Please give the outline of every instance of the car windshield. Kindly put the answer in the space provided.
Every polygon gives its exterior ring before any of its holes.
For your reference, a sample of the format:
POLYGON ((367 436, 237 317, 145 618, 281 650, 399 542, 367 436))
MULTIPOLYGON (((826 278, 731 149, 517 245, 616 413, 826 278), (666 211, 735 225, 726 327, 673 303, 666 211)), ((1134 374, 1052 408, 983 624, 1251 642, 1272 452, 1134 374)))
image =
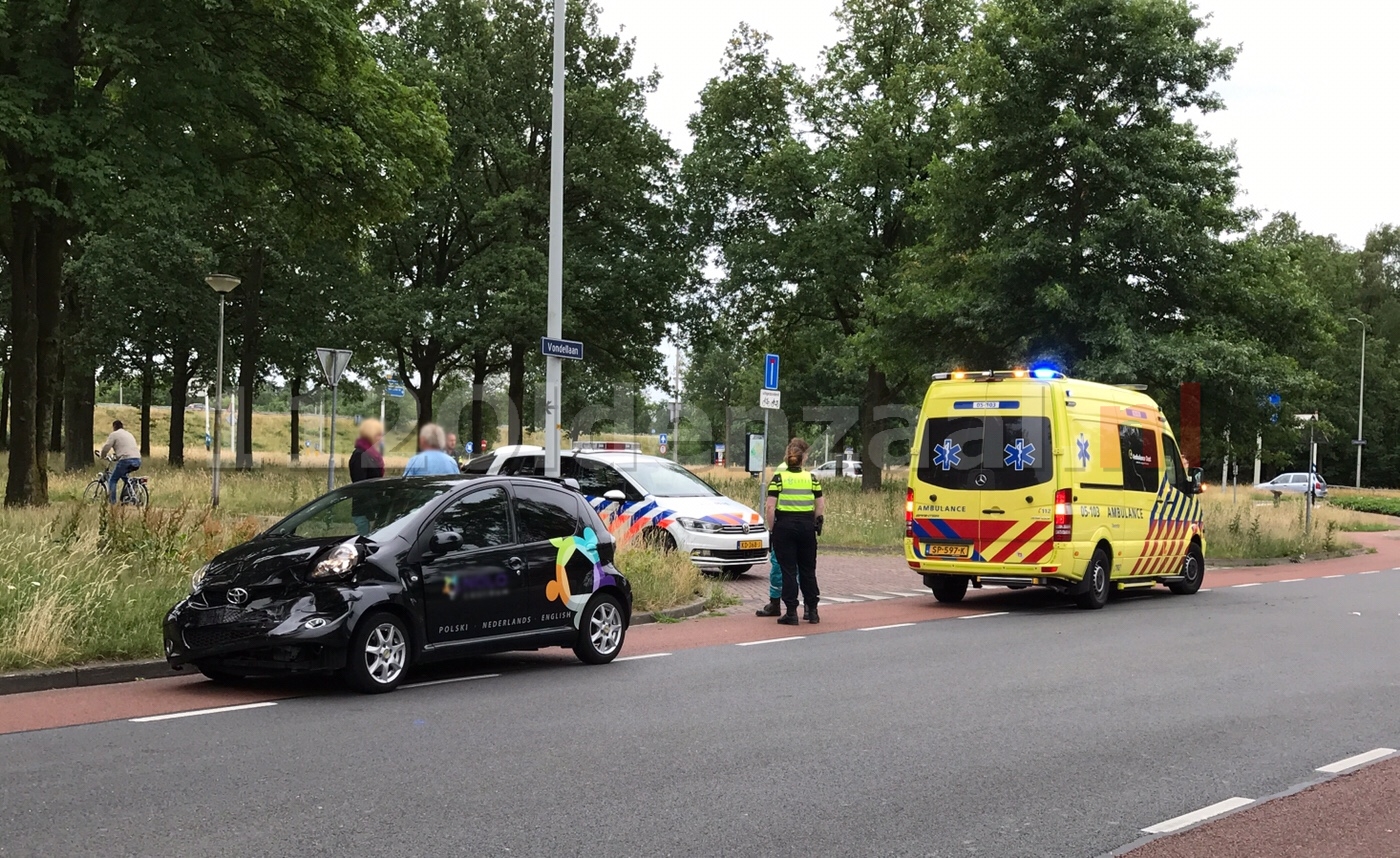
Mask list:
POLYGON ((631 476, 647 494, 659 497, 716 497, 721 493, 688 470, 676 464, 662 460, 633 459, 612 461, 617 468, 631 476))
POLYGON ((391 479, 369 481, 343 487, 321 497, 293 513, 265 532, 264 536, 317 538, 367 536, 381 543, 396 535, 401 526, 425 505, 461 483, 457 480, 404 480, 391 479))

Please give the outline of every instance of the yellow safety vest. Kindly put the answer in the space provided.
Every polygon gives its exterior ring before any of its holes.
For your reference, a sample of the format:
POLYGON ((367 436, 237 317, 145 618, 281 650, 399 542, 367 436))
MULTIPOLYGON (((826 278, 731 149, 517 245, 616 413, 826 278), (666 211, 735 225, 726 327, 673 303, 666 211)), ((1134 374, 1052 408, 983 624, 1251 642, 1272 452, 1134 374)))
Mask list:
POLYGON ((816 496, 822 490, 819 482, 810 471, 800 470, 789 470, 781 473, 775 473, 770 483, 769 490, 770 495, 777 492, 776 511, 781 513, 814 514, 816 505, 816 496))

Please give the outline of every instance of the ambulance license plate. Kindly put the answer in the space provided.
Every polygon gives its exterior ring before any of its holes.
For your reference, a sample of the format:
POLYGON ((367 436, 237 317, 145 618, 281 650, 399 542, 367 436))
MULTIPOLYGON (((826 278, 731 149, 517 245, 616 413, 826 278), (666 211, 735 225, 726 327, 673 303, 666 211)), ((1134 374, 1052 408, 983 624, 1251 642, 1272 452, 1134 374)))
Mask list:
POLYGON ((926 556, 933 558, 965 559, 972 557, 972 546, 968 544, 926 543, 925 548, 926 556))
POLYGON ((761 540, 746 540, 738 542, 738 550, 761 550, 763 545, 761 540))

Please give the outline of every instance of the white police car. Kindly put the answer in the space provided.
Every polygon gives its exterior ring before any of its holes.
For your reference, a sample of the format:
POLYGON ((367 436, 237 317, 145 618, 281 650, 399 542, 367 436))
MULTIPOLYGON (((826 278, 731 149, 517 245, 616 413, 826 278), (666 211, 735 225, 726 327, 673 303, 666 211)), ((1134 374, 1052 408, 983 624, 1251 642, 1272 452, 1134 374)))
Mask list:
MULTIPOLYGON (((595 508, 620 544, 638 538, 663 549, 683 551, 702 569, 738 575, 768 559, 769 537, 761 516, 751 508, 725 496, 690 471, 666 459, 627 450, 562 451, 561 476, 576 480, 582 493, 595 508)), ((544 472, 544 450, 536 446, 507 446, 471 460, 463 469, 467 474, 541 476, 544 472)))

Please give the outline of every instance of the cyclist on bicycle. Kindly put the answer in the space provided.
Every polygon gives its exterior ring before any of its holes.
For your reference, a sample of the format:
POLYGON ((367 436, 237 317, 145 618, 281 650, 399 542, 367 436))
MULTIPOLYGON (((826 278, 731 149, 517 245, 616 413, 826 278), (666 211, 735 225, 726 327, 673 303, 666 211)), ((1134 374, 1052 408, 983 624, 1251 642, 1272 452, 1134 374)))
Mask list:
POLYGON ((99 456, 105 458, 110 451, 115 459, 109 482, 109 502, 115 505, 118 501, 118 483, 141 466, 141 462, 139 446, 131 433, 124 429, 121 421, 117 420, 112 423, 113 428, 100 451, 99 456))

